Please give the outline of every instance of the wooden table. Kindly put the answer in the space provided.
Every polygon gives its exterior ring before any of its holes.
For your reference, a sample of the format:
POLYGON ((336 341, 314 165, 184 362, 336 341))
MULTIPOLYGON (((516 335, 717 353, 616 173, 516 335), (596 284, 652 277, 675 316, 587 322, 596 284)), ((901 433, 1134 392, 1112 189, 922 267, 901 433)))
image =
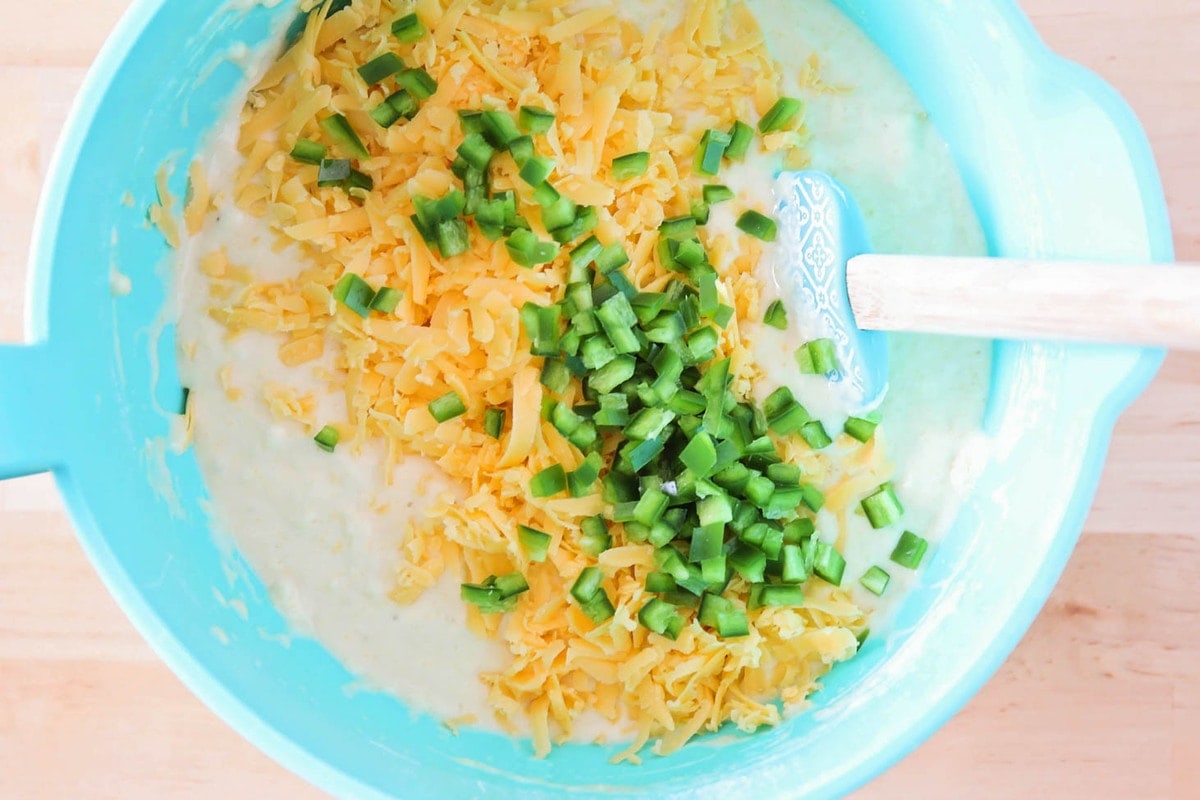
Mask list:
MULTIPOLYGON (((1200 355, 1173 355, 1155 384, 1120 423, 1095 509, 1065 577, 1032 630, 995 679, 959 715, 911 757, 856 796, 867 798, 1192 798, 1200 797, 1200 413, 1200 355)), ((253 749, 194 698, 149 650, 109 598, 76 544, 50 479, 39 477, 0 485, 0 798, 20 800, 252 797, 297 800, 324 796, 253 749)), ((1160 161, 1173 214, 1179 258, 1200 261, 1200 71, 1194 44, 1200 40, 1200 0, 1021 0, 1053 47, 1100 72, 1127 96, 1147 127, 1160 161)), ((68 107, 95 52, 130 0, 43 0, 34 4, 8 0, 0 30, 0 107, 8 110, 0 135, 0 340, 20 339, 25 254, 41 179, 68 107)))

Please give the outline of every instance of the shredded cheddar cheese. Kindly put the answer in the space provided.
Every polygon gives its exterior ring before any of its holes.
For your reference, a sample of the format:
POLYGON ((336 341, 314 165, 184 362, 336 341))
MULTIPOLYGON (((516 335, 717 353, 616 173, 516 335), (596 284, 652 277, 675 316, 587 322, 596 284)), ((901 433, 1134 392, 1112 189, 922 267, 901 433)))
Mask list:
MULTIPOLYGON (((431 35, 403 48, 406 64, 427 69, 440 87, 410 122, 383 129, 366 114, 386 97, 382 89, 365 87, 354 70, 396 43, 387 34, 392 21, 411 7, 384 0, 359 0, 329 19, 314 13, 301 39, 267 73, 246 99, 238 142, 242 163, 232 187, 211 187, 195 168, 185 227, 195 233, 211 209, 229 201, 269 225, 281 245, 298 245, 307 257, 293 278, 258 284, 222 250, 200 263, 213 288, 212 316, 234 335, 251 330, 277 335, 281 363, 305 370, 331 352, 335 367, 328 381, 344 393, 349 417, 339 428, 345 443, 386 442, 389 471, 407 457, 425 456, 464 488, 461 497, 440 500, 406 540, 392 598, 409 603, 448 572, 468 583, 520 569, 531 586, 511 614, 470 616, 478 633, 501 638, 512 655, 507 668, 483 676, 498 719, 516 730, 528 723, 538 756, 568 738, 585 710, 633 723, 637 737, 622 757, 631 760, 653 739, 658 753, 671 753, 699 733, 732 723, 745 732, 781 722, 783 706, 800 706, 830 666, 853 655, 867 619, 844 591, 814 580, 807 588, 804 607, 755 611, 748 637, 723 640, 693 621, 674 642, 651 633, 637 622, 646 574, 655 569, 652 546, 626 542, 617 528, 613 548, 598 557, 616 616, 596 626, 570 600, 567 589, 592 559, 579 550, 580 520, 604 510, 600 495, 575 499, 530 497, 530 478, 553 463, 576 469, 582 456, 541 416, 544 389, 518 314, 524 303, 552 304, 562 289, 563 259, 531 270, 516 266, 502 245, 473 234, 469 252, 445 261, 432 252, 410 222, 414 195, 440 196, 456 184, 448 168, 462 139, 457 110, 537 105, 556 112, 556 124, 540 144, 557 163, 556 184, 564 194, 598 209, 600 240, 627 244, 629 277, 641 291, 658 291, 671 277, 653 256, 659 225, 683 212, 704 181, 692 173, 692 158, 702 130, 760 116, 780 96, 780 78, 752 13, 736 0, 688 0, 681 25, 669 31, 661 22, 644 31, 617 15, 615 3, 579 8, 558 0, 419 0, 414 6, 431 35), (317 168, 286 157, 299 137, 320 139, 319 119, 333 112, 344 114, 372 153, 359 167, 374 178, 374 188, 361 199, 316 186, 317 168), (348 272, 404 292, 395 314, 362 318, 334 302, 331 289, 348 272), (653 154, 645 175, 619 184, 608 175, 612 158, 643 149, 653 154), (529 564, 516 535, 520 523, 552 534, 547 562, 529 564), (452 390, 468 407, 465 416, 438 425, 426 406, 452 390), (498 441, 485 434, 481 420, 487 407, 505 407, 511 427, 498 441)), ((722 334, 719 353, 732 358, 734 394, 747 398, 760 375, 750 353, 751 320, 761 319, 763 289, 755 273, 763 246, 754 240, 705 234, 723 300, 737 312, 722 334)), ((828 491, 829 508, 844 516, 865 491, 888 477, 888 467, 874 446, 862 448, 837 469, 829 455, 784 442, 782 454, 828 491)), ((264 399, 279 417, 313 428, 313 399, 285 386, 272 385, 264 399)), ((803 129, 768 135, 763 145, 795 165, 805 162, 803 129)), ((493 186, 530 197, 510 157, 494 161, 493 186)), ((580 399, 573 388, 560 398, 567 406, 580 399)), ((805 79, 817 83, 815 61, 805 79)), ((748 588, 735 577, 730 592, 748 588)))
POLYGON ((169 181, 173 168, 170 163, 162 165, 157 171, 155 184, 157 199, 148 209, 148 219, 152 226, 157 228, 171 248, 178 249, 181 243, 182 237, 179 221, 175 209, 177 202, 169 187, 169 181))

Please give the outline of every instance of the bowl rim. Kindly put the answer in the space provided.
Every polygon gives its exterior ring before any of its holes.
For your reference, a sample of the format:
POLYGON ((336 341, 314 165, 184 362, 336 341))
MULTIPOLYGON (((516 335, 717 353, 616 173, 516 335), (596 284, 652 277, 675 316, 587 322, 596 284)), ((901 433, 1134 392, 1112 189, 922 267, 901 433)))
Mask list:
MULTIPOLYGON (((386 795, 327 763, 261 718, 228 689, 175 638, 129 578, 109 548, 83 494, 64 466, 54 472, 80 543, 110 594, 146 641, 195 696, 246 739, 289 770, 334 795, 386 799, 386 795)), ((31 343, 49 341, 50 285, 59 226, 81 149, 107 90, 135 42, 171 0, 134 0, 100 51, 81 86, 51 160, 34 223, 29 262, 29 287, 26 297, 26 336, 31 343)), ((1015 43, 1040 75, 1054 75, 1088 96, 1113 121, 1132 163, 1142 196, 1152 260, 1171 261, 1174 253, 1169 215, 1159 173, 1145 131, 1125 99, 1095 73, 1052 52, 1014 0, 986 0, 1012 27, 1015 43)), ((1061 539, 1009 617, 1001 635, 909 733, 894 740, 826 787, 825 797, 840 796, 861 787, 893 766, 938 730, 974 696, 1008 658, 1044 606, 1078 539, 1078 533, 1061 539)), ((1097 410, 1078 481, 1064 517, 1063 530, 1081 531, 1098 485, 1117 418, 1150 383, 1164 360, 1165 350, 1144 349, 1133 366, 1114 383, 1097 410)))

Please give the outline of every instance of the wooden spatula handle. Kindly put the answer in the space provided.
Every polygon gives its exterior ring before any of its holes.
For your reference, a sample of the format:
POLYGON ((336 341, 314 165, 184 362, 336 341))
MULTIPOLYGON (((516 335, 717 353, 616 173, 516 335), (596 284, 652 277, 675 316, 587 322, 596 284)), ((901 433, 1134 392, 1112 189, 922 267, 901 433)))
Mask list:
POLYGON ((848 291, 858 327, 867 330, 925 332, 997 338, 1082 341, 1138 344, 1200 350, 1200 265, 1119 265, 1090 263, 866 255, 850 260, 847 270, 848 291))

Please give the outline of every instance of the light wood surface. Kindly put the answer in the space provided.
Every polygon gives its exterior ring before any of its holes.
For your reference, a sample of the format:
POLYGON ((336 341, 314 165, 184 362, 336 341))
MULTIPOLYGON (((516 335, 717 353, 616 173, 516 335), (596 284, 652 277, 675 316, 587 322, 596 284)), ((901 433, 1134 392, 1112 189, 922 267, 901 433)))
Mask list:
MULTIPOLYGON (((1087 532, 1052 600, 1012 658, 965 710, 907 760, 855 796, 859 799, 1122 798, 1189 800, 1200 797, 1200 395, 1200 355, 1172 355, 1157 382, 1122 420, 1087 532)), ((324 796, 264 757, 218 720, 161 665, 117 610, 77 547, 49 479, 41 477, 0 484, 0 798, 16 800, 124 800, 231 797, 264 800, 315 800, 324 796)), ((1173 212, 1180 260, 1200 260, 1200 67, 1194 46, 1200 39, 1200 0, 1020 0, 1055 49, 1094 68, 1119 88, 1139 112, 1156 147, 1173 212)), ((25 254, 40 180, 68 106, 94 53, 129 0, 5 0, 0 35, 0 107, 8 110, 0 137, 0 340, 20 339, 25 254)))
POLYGON ((1153 264, 1142 265, 976 258, 941 258, 869 254, 850 259, 845 277, 855 323, 862 329, 1024 340, 1048 340, 1135 344, 1200 352, 1200 265, 1175 265, 1169 270, 1153 264))

